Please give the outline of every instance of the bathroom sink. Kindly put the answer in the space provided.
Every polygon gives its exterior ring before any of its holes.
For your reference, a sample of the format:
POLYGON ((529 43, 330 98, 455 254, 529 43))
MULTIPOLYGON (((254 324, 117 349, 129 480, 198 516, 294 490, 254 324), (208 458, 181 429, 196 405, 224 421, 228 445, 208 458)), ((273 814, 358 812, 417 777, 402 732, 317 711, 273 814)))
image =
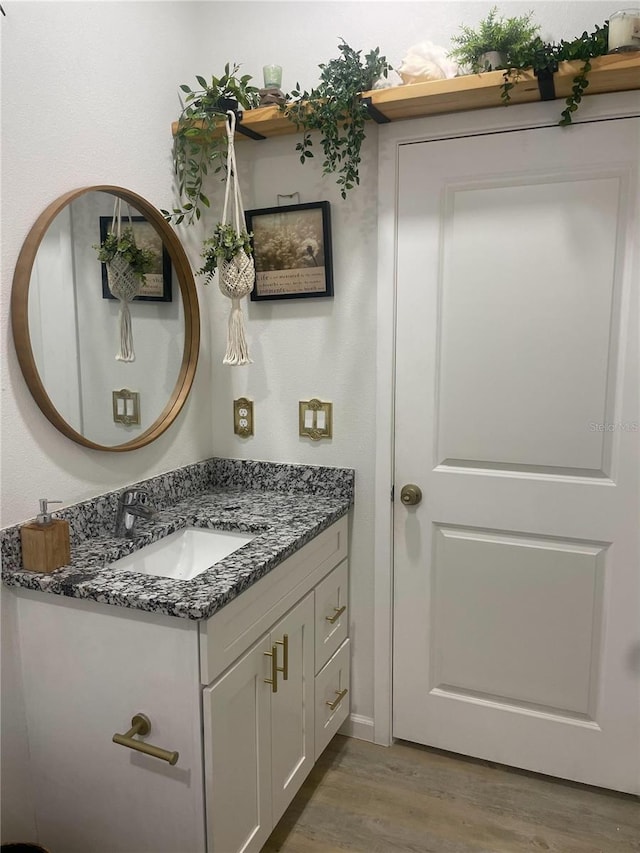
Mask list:
POLYGON ((253 539, 256 535, 238 531, 217 530, 206 528, 185 528, 118 560, 111 564, 111 568, 180 580, 191 580, 253 539))

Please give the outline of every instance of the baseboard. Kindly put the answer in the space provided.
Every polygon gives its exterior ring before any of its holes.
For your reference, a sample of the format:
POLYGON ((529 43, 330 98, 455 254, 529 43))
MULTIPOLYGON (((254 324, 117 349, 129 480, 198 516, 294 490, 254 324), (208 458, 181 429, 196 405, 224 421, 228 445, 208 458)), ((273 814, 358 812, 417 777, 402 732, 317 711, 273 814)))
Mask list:
POLYGON ((374 722, 372 718, 351 714, 345 721, 339 730, 340 734, 366 741, 373 742, 374 738, 374 722))

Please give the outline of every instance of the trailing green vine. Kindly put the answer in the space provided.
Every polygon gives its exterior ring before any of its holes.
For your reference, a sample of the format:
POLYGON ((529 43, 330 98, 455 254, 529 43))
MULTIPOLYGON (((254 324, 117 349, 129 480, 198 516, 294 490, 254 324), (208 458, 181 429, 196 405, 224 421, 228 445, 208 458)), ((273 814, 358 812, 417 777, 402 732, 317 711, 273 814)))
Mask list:
POLYGON ((337 181, 342 198, 346 198, 347 192, 359 183, 359 170, 361 145, 365 138, 365 124, 370 117, 359 93, 370 90, 380 77, 386 77, 391 67, 377 47, 362 57, 362 51, 356 51, 341 39, 339 57, 319 66, 321 70, 320 83, 309 91, 301 89, 298 83, 280 109, 295 125, 297 130, 303 130, 302 138, 296 146, 302 164, 314 156, 311 132, 317 129, 321 134, 321 144, 324 155, 323 174, 337 173, 337 181))
POLYGON ((557 60, 562 61, 583 60, 582 67, 573 80, 572 92, 565 100, 566 106, 559 124, 565 126, 572 123, 572 116, 578 108, 584 93, 589 84, 588 75, 592 67, 590 60, 595 57, 608 53, 608 21, 601 27, 597 25, 592 33, 583 32, 582 36, 570 42, 560 41, 557 60))
POLYGON ((573 116, 578 109, 589 83, 588 75, 592 68, 591 59, 608 53, 608 21, 603 26, 597 25, 591 34, 586 31, 580 36, 570 41, 562 40, 558 43, 543 42, 538 36, 527 46, 512 55, 508 65, 503 72, 503 81, 500 88, 502 101, 506 106, 511 100, 511 91, 520 77, 523 70, 531 68, 537 76, 554 73, 558 68, 559 63, 565 61, 582 61, 582 65, 572 82, 572 90, 565 100, 565 108, 561 111, 560 126, 566 126, 572 123, 573 116))

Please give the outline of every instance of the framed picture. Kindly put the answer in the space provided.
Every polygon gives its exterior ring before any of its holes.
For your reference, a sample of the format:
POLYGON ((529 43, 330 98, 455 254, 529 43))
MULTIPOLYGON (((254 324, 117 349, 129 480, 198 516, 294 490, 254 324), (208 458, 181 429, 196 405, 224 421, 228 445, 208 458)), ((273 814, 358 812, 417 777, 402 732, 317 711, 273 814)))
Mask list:
POLYGON ((256 282, 250 297, 252 301, 333 296, 333 281, 330 212, 329 202, 323 201, 246 211, 245 215, 247 230, 253 233, 252 243, 256 270, 256 282))
MULTIPOLYGON (((160 236, 151 223, 142 216, 131 216, 131 222, 137 246, 141 248, 150 249, 155 253, 156 261, 154 267, 145 277, 145 282, 134 301, 172 302, 172 289, 171 260, 160 236)), ((113 216, 100 216, 100 244, 104 241, 112 226, 113 216)), ((116 299, 109 291, 106 265, 102 263, 102 293, 104 299, 116 299)), ((123 217, 121 221, 123 229, 129 227, 129 217, 123 217)))

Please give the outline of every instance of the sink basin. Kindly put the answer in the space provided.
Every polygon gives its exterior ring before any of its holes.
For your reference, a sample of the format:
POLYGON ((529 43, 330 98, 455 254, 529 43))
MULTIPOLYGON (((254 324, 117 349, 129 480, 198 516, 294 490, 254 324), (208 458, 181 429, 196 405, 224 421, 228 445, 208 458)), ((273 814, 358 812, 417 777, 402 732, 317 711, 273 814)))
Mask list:
POLYGON ((111 564, 111 568, 180 580, 191 580, 255 538, 255 534, 236 531, 217 530, 205 528, 184 528, 111 564))

